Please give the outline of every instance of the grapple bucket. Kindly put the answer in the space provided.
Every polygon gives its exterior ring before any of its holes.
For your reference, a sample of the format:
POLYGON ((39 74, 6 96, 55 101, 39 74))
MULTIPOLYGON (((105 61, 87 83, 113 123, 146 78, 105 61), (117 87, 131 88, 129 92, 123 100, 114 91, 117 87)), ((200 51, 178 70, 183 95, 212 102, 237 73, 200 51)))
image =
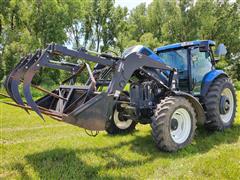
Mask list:
POLYGON ((89 130, 105 130, 106 119, 107 121, 112 114, 113 108, 117 100, 119 95, 134 72, 139 68, 145 66, 170 70, 170 68, 142 54, 133 53, 127 56, 125 59, 117 58, 107 55, 102 55, 94 56, 84 49, 78 51, 69 49, 63 46, 51 44, 44 50, 39 50, 34 54, 23 57, 6 79, 4 85, 10 98, 12 98, 16 104, 10 103, 6 103, 8 104, 23 108, 27 111, 32 110, 36 112, 44 120, 43 114, 47 115, 57 120, 63 121, 89 130), (44 89, 31 83, 35 75, 42 67, 52 68, 67 71, 73 74, 63 82, 57 89, 50 91, 44 89), (87 63, 75 64, 64 61, 55 61, 53 60, 55 56, 59 56, 63 59, 65 56, 72 57, 98 63, 93 73, 87 63), (86 68, 89 74, 89 78, 85 84, 80 86, 76 84, 76 77, 86 68), (47 94, 34 102, 31 92, 31 87, 35 88, 47 94), (19 90, 20 84, 22 84, 25 101, 22 98, 19 90), (103 86, 108 86, 107 92, 103 92, 101 88, 103 86))
POLYGON ((100 94, 95 96, 85 103, 79 106, 78 106, 71 112, 65 116, 63 116, 63 121, 64 121, 71 124, 91 130, 105 130, 105 126, 106 120, 111 114, 113 105, 113 103, 114 105, 113 96, 108 96, 107 93, 102 93, 100 94))
MULTIPOLYGON (((87 92, 89 90, 78 87, 60 86, 60 91, 62 95, 67 98, 67 101, 53 97, 48 95, 36 101, 37 106, 44 107, 42 108, 48 109, 52 112, 57 112, 61 115, 61 121, 62 121, 84 128, 90 130, 104 130, 105 128, 106 119, 111 115, 112 109, 114 103, 114 99, 112 95, 108 95, 107 93, 103 92, 102 93, 96 92, 93 93, 89 96, 87 92)), ((54 118, 54 115, 50 116, 54 118)), ((57 120, 58 119, 60 120, 58 116, 57 120)))
POLYGON ((20 61, 7 77, 4 83, 6 91, 16 104, 10 103, 6 103, 8 104, 23 108, 27 111, 31 110, 35 111, 44 120, 42 114, 45 114, 55 119, 69 123, 91 130, 105 130, 105 122, 109 114, 108 110, 112 108, 111 104, 113 103, 113 96, 103 92, 96 92, 96 82, 88 64, 84 63, 80 64, 75 64, 64 62, 54 61, 51 59, 55 56, 67 56, 89 60, 94 62, 101 63, 105 66, 110 66, 113 64, 113 60, 108 60, 101 57, 97 57, 87 54, 85 50, 78 51, 70 50, 65 47, 52 44, 42 51, 38 50, 34 55, 29 55, 21 59, 20 61), (71 85, 66 85, 62 84, 59 88, 52 91, 46 90, 38 86, 31 84, 32 80, 41 67, 48 67, 68 71, 74 74, 63 82, 71 85), (90 78, 87 85, 81 86, 74 85, 74 80, 86 67, 89 73, 90 78), (31 92, 31 87, 35 88, 47 94, 34 102, 31 92), (25 102, 22 98, 19 88, 22 83, 23 94, 25 98, 25 102), (110 106, 106 106, 107 103, 110 106))

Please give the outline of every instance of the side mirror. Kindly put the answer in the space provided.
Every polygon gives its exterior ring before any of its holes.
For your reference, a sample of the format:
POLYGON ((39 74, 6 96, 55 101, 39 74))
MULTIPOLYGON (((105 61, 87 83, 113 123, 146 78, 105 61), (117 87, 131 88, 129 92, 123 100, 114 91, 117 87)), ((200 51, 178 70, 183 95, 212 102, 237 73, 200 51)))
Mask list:
POLYGON ((225 45, 223 44, 219 44, 218 48, 216 49, 215 54, 218 56, 225 56, 227 54, 227 50, 225 45))

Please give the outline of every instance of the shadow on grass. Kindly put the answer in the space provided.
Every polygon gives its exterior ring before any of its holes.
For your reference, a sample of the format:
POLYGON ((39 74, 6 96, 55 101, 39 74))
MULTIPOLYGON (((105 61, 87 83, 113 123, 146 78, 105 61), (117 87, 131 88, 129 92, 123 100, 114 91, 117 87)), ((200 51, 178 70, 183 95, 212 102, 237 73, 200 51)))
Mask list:
POLYGON ((115 170, 113 169, 118 169, 130 167, 136 167, 145 163, 153 160, 153 157, 150 157, 144 161, 140 160, 126 160, 121 156, 114 153, 112 151, 120 148, 129 144, 131 142, 124 143, 122 142, 115 146, 112 146, 100 148, 86 148, 74 150, 72 149, 61 149, 61 148, 43 152, 26 156, 25 157, 28 161, 38 173, 40 179, 121 179, 119 180, 130 179, 128 180, 135 179, 129 176, 125 176, 117 175, 119 176, 108 175, 104 175, 99 172, 101 171, 105 171, 110 169, 115 170), (93 154, 99 158, 104 160, 107 162, 99 164, 95 162, 91 163, 89 162, 87 163, 81 159, 86 155, 90 155, 88 154, 92 155, 93 154))
MULTIPOLYGON (((178 151, 179 152, 172 153, 168 153, 159 151, 155 145, 152 139, 151 133, 149 130, 149 134, 144 136, 138 136, 136 132, 132 134, 134 136, 134 140, 127 144, 131 144, 131 150, 140 154, 156 156, 156 157, 163 156, 169 158, 175 157, 174 158, 193 155, 197 153, 205 153, 212 149, 212 148, 222 144, 227 144, 236 143, 238 140, 240 136, 240 124, 233 124, 235 125, 231 128, 221 132, 212 132, 208 131, 202 126, 198 127, 196 131, 196 134, 192 143, 183 149, 178 151)), ((116 135, 119 136, 123 136, 126 134, 119 134, 121 135, 116 135)), ((109 136, 113 138, 115 136, 109 136)))
MULTIPOLYGON (((99 165, 94 164, 96 163, 88 164, 76 156, 80 154, 84 157, 84 154, 89 153, 94 150, 87 149, 78 151, 79 150, 65 149, 55 149, 53 150, 27 156, 26 157, 27 161, 29 162, 38 173, 40 179, 101 179, 121 179, 119 180, 129 179, 131 180, 132 178, 121 176, 114 176, 108 175, 106 176, 102 175, 100 176, 99 172, 104 168, 108 168, 108 166, 113 166, 108 163, 105 166, 99 165)), ((108 159, 115 158, 121 161, 123 159, 119 159, 113 155, 107 154, 108 159)), ((94 152, 100 155, 103 150, 97 153, 97 149, 95 149, 94 152)))
MULTIPOLYGON (((133 177, 127 176, 120 176, 104 175, 100 173, 110 169, 117 169, 118 171, 124 168, 132 167, 137 168, 147 163, 150 163, 157 159, 166 159, 173 160, 177 158, 182 158, 195 155, 196 154, 202 154, 207 152, 212 149, 212 148, 221 144, 229 144, 237 142, 240 135, 240 125, 236 125, 231 129, 227 130, 224 132, 220 132, 210 133, 201 128, 198 129, 197 134, 193 143, 182 150, 175 153, 167 153, 161 152, 155 147, 150 134, 144 136, 136 135, 139 133, 134 133, 134 139, 127 141, 122 140, 121 142, 114 146, 101 147, 97 148, 66 149, 55 149, 25 156, 26 160, 30 163, 41 179, 113 179, 134 179, 133 177), (81 159, 88 156, 92 154, 98 158, 105 160, 105 163, 89 162, 87 163, 81 159), (123 153, 128 153, 128 151, 141 155, 146 158, 126 160, 123 153), (126 145, 128 149, 121 154, 120 155, 113 152, 125 147, 126 145)), ((19 168, 23 170, 22 177, 27 177, 24 168, 19 168)))

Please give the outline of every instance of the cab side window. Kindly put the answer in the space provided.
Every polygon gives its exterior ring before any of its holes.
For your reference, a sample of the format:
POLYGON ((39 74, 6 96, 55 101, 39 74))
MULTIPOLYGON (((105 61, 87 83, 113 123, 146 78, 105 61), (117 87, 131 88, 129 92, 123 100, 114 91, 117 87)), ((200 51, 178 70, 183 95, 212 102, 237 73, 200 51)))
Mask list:
POLYGON ((194 91, 198 92, 199 94, 201 87, 201 83, 205 75, 206 74, 212 70, 212 66, 210 53, 208 52, 201 52, 200 53, 199 48, 196 48, 191 50, 192 68, 192 75, 194 86, 194 91))

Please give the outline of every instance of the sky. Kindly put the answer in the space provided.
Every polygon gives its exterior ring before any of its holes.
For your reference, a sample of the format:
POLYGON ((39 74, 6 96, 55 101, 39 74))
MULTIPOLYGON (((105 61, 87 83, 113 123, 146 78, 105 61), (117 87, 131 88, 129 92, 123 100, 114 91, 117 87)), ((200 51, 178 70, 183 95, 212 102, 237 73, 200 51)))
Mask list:
POLYGON ((115 4, 116 6, 119 5, 123 7, 127 7, 130 11, 132 9, 141 3, 144 3, 145 1, 146 5, 148 5, 153 1, 151 0, 115 0, 115 4))
MULTIPOLYGON (((123 7, 127 7, 130 11, 132 9, 141 3, 144 3, 145 1, 146 5, 148 5, 154 0, 115 0, 115 4, 116 6, 119 5, 123 7)), ((236 0, 229 0, 230 3, 232 3, 236 2, 236 0)), ((195 0, 196 3, 197 0, 195 0)))

